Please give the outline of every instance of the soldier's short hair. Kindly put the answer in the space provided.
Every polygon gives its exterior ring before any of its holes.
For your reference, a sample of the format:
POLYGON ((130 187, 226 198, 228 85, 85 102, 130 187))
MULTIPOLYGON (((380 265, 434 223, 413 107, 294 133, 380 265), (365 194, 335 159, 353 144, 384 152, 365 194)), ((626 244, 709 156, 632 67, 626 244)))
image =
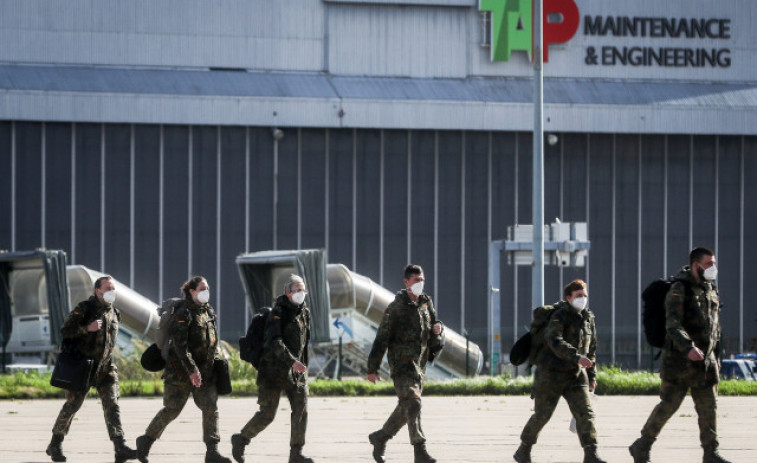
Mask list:
POLYGON ((409 264, 405 267, 404 272, 404 279, 409 279, 414 275, 424 274, 422 267, 420 265, 414 264, 409 264))
POLYGON ((191 299, 191 295, 190 290, 196 290, 199 284, 204 281, 207 281, 205 277, 197 275, 193 277, 189 280, 184 283, 181 287, 181 291, 183 295, 186 299, 191 299))
POLYGON ((291 290, 294 286, 298 284, 302 284, 304 288, 306 286, 303 278, 295 274, 291 274, 287 280, 284 285, 284 291, 287 292, 291 292, 291 290))
POLYGON ((694 248, 689 255, 689 265, 693 264, 694 262, 698 262, 705 256, 714 256, 714 252, 708 248, 699 246, 694 248))
POLYGON ((564 291, 564 297, 572 296, 572 292, 587 288, 587 283, 580 279, 576 279, 571 282, 565 286, 564 291))
POLYGON ((108 275, 105 275, 95 280, 94 285, 94 289, 100 289, 102 285, 103 281, 109 280, 113 280, 112 276, 108 275))

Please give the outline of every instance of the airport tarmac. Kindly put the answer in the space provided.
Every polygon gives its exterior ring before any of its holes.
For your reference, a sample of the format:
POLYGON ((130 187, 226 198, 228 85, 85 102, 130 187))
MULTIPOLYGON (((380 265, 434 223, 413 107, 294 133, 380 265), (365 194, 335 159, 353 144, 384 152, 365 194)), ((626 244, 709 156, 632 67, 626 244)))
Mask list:
MULTIPOLYGON (((470 463, 511 462, 523 426, 532 412, 533 401, 523 396, 454 397, 427 397, 423 399, 423 426, 430 452, 439 462, 470 463)), ((381 426, 396 404, 396 399, 389 397, 316 397, 309 400, 309 428, 304 453, 318 462, 373 462, 367 435, 381 426)), ((16 401, 0 401, 0 462, 26 463, 51 461, 44 451, 49 441, 52 425, 64 400, 20 400, 16 401)), ((610 463, 633 462, 626 448, 635 438, 658 398, 653 396, 600 396, 595 403, 600 455, 610 463)), ((718 414, 721 454, 735 463, 751 463, 757 461, 757 397, 720 397, 718 414)), ((113 450, 104 425, 102 410, 97 399, 88 399, 79 412, 63 445, 69 463, 113 462, 113 450)), ((697 417, 691 398, 687 397, 682 406, 666 426, 652 451, 652 462, 657 463, 701 463, 702 451, 699 445, 697 417)), ((181 415, 166 430, 162 438, 155 443, 150 454, 150 463, 204 461, 200 412, 190 399, 181 415)), ((565 402, 561 401, 552 419, 544 429, 532 453, 534 463, 582 463, 583 454, 576 436, 569 431, 570 412, 565 402)), ((290 419, 288 402, 283 397, 275 421, 247 447, 246 463, 286 463, 288 458, 290 419)), ((221 442, 219 448, 224 455, 231 457, 230 435, 239 431, 257 409, 256 397, 224 398, 219 400, 221 442)), ((161 398, 125 398, 120 401, 123 424, 127 440, 132 447, 162 404, 161 398)), ((412 462, 413 456, 407 433, 404 429, 387 444, 387 463, 412 462)))

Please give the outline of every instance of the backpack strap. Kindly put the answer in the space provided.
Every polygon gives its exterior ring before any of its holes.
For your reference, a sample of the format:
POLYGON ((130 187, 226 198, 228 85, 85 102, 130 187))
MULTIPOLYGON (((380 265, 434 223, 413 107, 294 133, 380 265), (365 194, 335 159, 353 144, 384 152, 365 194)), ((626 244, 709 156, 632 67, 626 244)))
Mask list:
POLYGON ((181 317, 187 316, 189 324, 193 323, 193 318, 195 318, 191 316, 191 310, 187 307, 182 304, 178 304, 171 309, 171 321, 173 321, 173 318, 177 316, 183 316, 181 317))
POLYGON ((693 295, 693 291, 689 282, 684 279, 679 278, 675 278, 672 282, 680 282, 684 288, 685 292, 685 299, 686 301, 690 301, 690 300, 693 295))
POLYGON ((684 305, 683 316, 685 322, 688 313, 690 310, 690 304, 693 297, 693 290, 689 282, 684 279, 676 278, 673 281, 673 283, 679 282, 684 288, 684 305))
POLYGON ((305 320, 307 327, 308 331, 310 329, 311 319, 310 309, 308 308, 303 308, 303 317, 305 320))
MULTIPOLYGON (((185 313, 188 318, 188 327, 196 323, 195 319, 190 308, 185 305, 185 301, 183 300, 173 305, 171 309, 171 321, 173 321, 173 317, 177 315, 185 316, 185 313)), ((215 312, 209 312, 213 321, 215 321, 215 312)))
POLYGON ((83 301, 85 308, 84 318, 85 324, 92 322, 89 320, 93 313, 95 309, 95 308, 90 299, 85 299, 87 300, 83 301))
POLYGON ((292 312, 291 308, 281 305, 277 305, 272 313, 277 313, 280 317, 281 322, 280 323, 282 327, 287 323, 289 323, 294 318, 294 314, 292 312), (278 311, 276 310, 278 307, 278 311))

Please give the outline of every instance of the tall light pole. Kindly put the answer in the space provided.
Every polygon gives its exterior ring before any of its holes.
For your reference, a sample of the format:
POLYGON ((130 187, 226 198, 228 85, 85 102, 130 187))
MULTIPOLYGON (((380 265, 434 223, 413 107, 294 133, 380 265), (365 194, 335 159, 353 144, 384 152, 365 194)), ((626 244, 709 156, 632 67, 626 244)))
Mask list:
POLYGON ((543 146, 543 12, 543 0, 533 0, 534 9, 533 18, 534 32, 533 36, 534 88, 534 118, 533 141, 533 192, 532 196, 533 234, 532 300, 532 307, 538 307, 543 305, 544 271, 544 252, 543 181, 544 177, 543 166, 544 151, 543 146))

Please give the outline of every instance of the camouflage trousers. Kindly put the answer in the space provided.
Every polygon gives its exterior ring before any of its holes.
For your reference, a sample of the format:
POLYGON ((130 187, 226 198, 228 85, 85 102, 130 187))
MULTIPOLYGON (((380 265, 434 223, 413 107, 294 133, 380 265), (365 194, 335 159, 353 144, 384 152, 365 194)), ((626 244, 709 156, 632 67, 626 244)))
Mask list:
POLYGON ((166 382, 163 400, 163 408, 158 412, 149 425, 145 434, 154 439, 158 439, 170 422, 177 418, 185 405, 190 395, 192 395, 195 403, 202 413, 203 441, 207 443, 218 443, 220 439, 218 428, 219 415, 217 405, 217 390, 214 382, 204 383, 197 389, 189 383, 173 383, 166 382))
POLYGON ((576 422, 576 428, 580 443, 582 447, 597 444, 597 435, 594 423, 595 416, 592 407, 586 374, 583 370, 577 376, 560 372, 552 372, 538 367, 534 377, 532 396, 535 402, 534 407, 534 412, 525 426, 521 434, 521 442, 531 445, 535 444, 541 430, 551 418, 560 398, 564 397, 576 422))
MULTIPOLYGON (((701 444, 705 449, 718 447, 717 430, 717 384, 708 386, 691 387, 691 396, 694 402, 698 417, 701 444)), ((653 438, 657 437, 666 423, 679 408, 689 389, 689 385, 662 380, 660 391, 661 402, 654 408, 641 432, 642 436, 653 438)))
POLYGON ((404 425, 407 423, 411 444, 422 443, 426 441, 421 424, 421 397, 423 385, 422 382, 413 378, 405 378, 399 377, 394 379, 394 386, 398 399, 398 403, 394 410, 383 426, 382 429, 385 434, 391 436, 395 436, 404 425))
MULTIPOLYGON (((115 379, 111 376, 105 376, 105 380, 97 380, 95 387, 102 404, 108 435, 111 440, 122 439, 124 435, 120 415, 120 409, 118 404, 119 392, 119 383, 117 377, 115 379)), ((66 391, 66 401, 60 411, 53 428, 52 433, 56 435, 67 435, 69 431, 73 418, 82 405, 86 397, 88 392, 78 392, 66 391)))
POLYGON ((291 407, 291 428, 290 447, 301 447, 305 445, 305 440, 308 416, 307 403, 309 391, 307 384, 300 382, 294 383, 287 381, 283 381, 277 386, 267 385, 258 383, 258 403, 260 408, 242 429, 240 434, 248 439, 252 439, 265 429, 274 420, 282 392, 286 393, 291 407))

